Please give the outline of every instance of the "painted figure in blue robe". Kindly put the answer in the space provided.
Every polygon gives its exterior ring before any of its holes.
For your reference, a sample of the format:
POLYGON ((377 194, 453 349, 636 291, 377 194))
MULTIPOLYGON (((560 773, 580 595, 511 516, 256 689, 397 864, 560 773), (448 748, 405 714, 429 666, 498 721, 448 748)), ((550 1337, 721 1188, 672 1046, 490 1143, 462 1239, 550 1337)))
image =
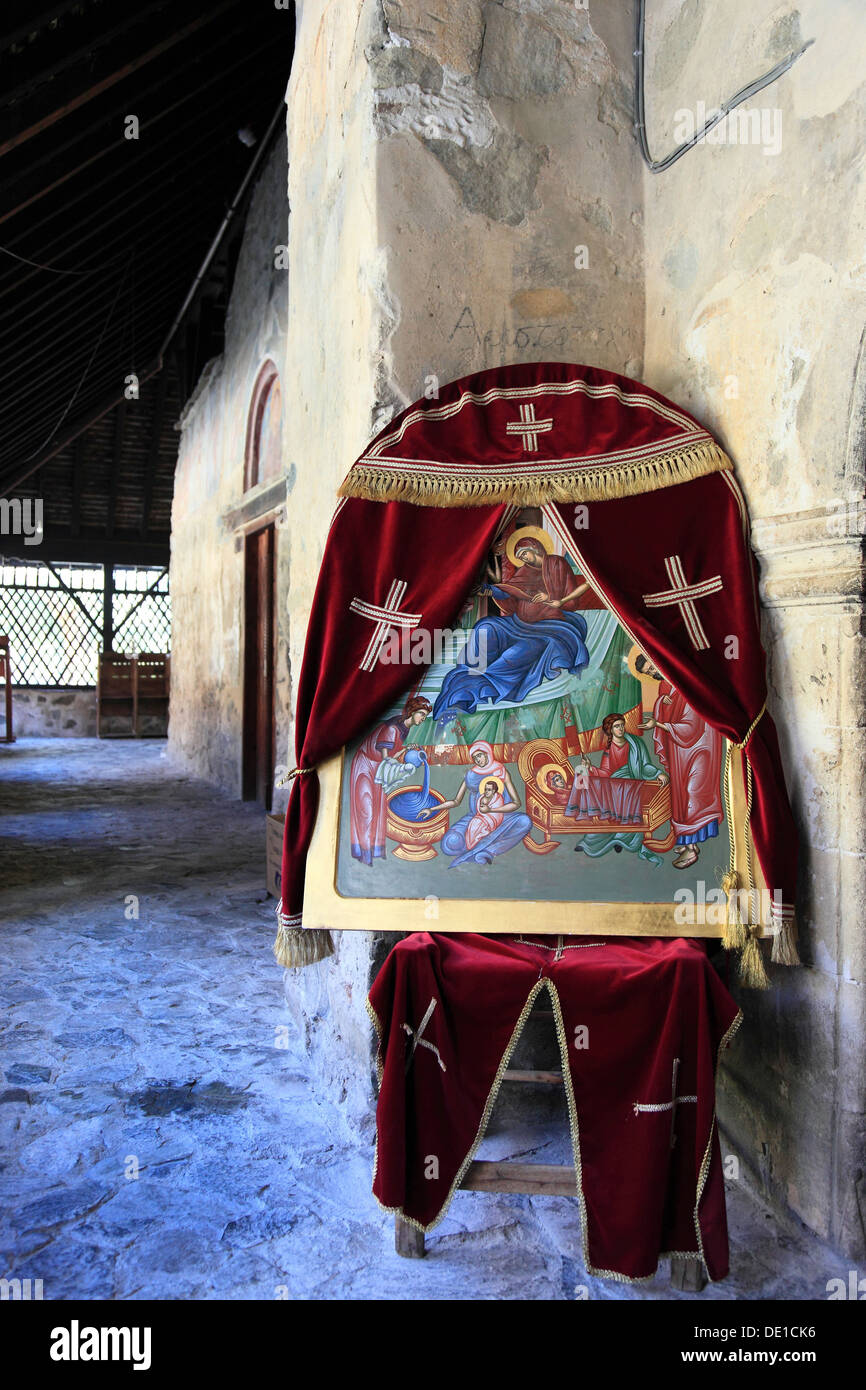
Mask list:
POLYGON ((490 865, 496 857, 518 845, 533 827, 530 817, 522 810, 509 773, 503 764, 495 759, 491 745, 480 739, 470 747, 470 766, 455 796, 419 814, 418 820, 444 809, 460 806, 468 792, 469 811, 450 827, 440 842, 441 852, 452 857, 451 868, 469 864, 490 865))
POLYGON ((589 664, 586 618, 576 610, 589 585, 575 576, 565 558, 547 551, 542 541, 533 535, 521 537, 514 550, 515 565, 508 565, 502 579, 479 592, 493 597, 502 613, 480 619, 471 630, 457 665, 447 674, 433 708, 433 717, 440 721, 475 710, 481 702, 505 700, 519 704, 538 684, 563 672, 579 675, 589 664))

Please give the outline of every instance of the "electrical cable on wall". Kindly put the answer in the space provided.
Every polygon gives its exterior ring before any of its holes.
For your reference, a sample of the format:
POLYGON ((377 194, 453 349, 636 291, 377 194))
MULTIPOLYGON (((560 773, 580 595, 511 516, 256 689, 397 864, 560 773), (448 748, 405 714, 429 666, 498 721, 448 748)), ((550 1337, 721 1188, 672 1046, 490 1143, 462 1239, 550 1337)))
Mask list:
POLYGON ((811 38, 798 50, 779 63, 764 75, 742 88, 733 96, 724 101, 716 113, 690 138, 661 160, 653 160, 649 148, 646 133, 645 88, 645 22, 646 0, 638 0, 636 21, 635 76, 635 126, 642 158, 652 173, 664 172, 699 142, 735 108, 774 82, 793 66, 793 65, 814 42, 811 38))

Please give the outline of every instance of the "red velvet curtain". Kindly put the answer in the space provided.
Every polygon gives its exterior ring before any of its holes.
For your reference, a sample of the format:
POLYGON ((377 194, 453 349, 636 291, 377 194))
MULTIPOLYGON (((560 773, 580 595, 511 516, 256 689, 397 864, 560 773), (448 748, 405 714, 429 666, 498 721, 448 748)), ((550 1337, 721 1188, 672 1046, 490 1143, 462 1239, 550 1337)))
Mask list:
MULTIPOLYGON (((352 498, 340 502, 328 536, 310 616, 296 707, 296 766, 313 770, 363 733, 398 697, 422 679, 426 666, 369 661, 368 654, 378 621, 358 611, 358 604, 384 606, 390 598, 404 615, 421 616, 420 625, 432 633, 453 623, 478 577, 505 511, 504 505, 454 509, 421 507, 399 502, 378 503, 352 498)), ((282 870, 282 911, 290 918, 302 913, 306 858, 318 807, 318 778, 314 770, 294 778, 285 824, 282 870)))
MULTIPOLYGON (((654 662, 704 718, 733 742, 742 741, 766 699, 765 661, 759 633, 754 570, 739 492, 728 474, 718 473, 643 495, 589 504, 583 509, 557 503, 558 535, 587 577, 654 662), (665 562, 673 558, 687 583, 720 579, 722 587, 694 603, 708 647, 696 650, 679 604, 648 608, 643 597, 671 589, 665 562)), ((363 662, 377 624, 351 604, 385 605, 397 580, 407 585, 399 600, 400 614, 419 615, 428 631, 452 625, 482 569, 488 551, 505 517, 505 505, 458 508, 426 507, 396 502, 378 503, 351 498, 341 502, 330 531, 311 612, 297 701, 296 752, 298 767, 313 769, 360 735, 400 696, 422 680, 425 666, 363 662)), ((753 838, 766 883, 787 904, 793 903, 796 872, 796 833, 786 793, 775 727, 766 712, 754 730, 747 749, 754 775, 753 838)), ((286 821, 283 862, 283 912, 292 917, 302 913, 305 860, 318 806, 318 779, 313 771, 294 779, 286 821)))

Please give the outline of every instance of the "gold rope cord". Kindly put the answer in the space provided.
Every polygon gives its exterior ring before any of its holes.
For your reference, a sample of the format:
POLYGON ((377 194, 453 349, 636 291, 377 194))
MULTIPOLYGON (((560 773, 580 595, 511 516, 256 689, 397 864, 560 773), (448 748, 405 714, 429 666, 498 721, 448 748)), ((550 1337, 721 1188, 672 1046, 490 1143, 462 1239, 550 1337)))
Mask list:
POLYGON ((752 722, 744 738, 738 742, 726 741, 723 781, 725 805, 728 820, 730 844, 729 867, 722 880, 722 889, 727 894, 723 941, 725 949, 741 949, 740 976, 743 984, 750 988, 767 989, 769 984, 758 939, 761 925, 761 914, 757 900, 750 830, 750 822, 753 804, 753 773, 747 745, 766 710, 766 700, 752 722), (743 825, 748 909, 748 921, 744 922, 739 909, 739 879, 733 811, 732 781, 733 777, 732 748, 741 752, 745 766, 746 806, 743 825))

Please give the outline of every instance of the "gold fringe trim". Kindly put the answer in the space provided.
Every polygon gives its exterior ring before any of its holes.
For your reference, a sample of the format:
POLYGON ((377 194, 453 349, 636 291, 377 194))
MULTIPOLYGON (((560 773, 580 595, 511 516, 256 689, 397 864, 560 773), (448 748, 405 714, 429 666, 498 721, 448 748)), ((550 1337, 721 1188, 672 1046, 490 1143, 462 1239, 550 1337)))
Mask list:
POLYGON ((721 889, 726 895, 726 912, 722 938, 724 949, 729 950, 739 949, 745 946, 747 938, 747 931, 739 909, 739 875, 734 871, 730 870, 722 876, 721 889))
POLYGON ((798 935, 795 921, 791 919, 783 923, 777 930, 773 938, 771 953, 771 959, 773 963, 791 966, 801 965, 798 949, 798 935))
POLYGON ((316 963, 334 954, 333 940, 329 931, 316 929, 306 930, 302 927, 290 927, 286 916, 277 908, 278 930, 273 949, 275 958, 280 965, 289 969, 302 967, 316 963))
POLYGON ((764 990, 768 989, 770 983, 766 971, 758 939, 755 934, 750 934, 743 949, 740 962, 740 980, 744 987, 764 990))
POLYGON ((337 491, 339 496, 382 502, 399 501, 427 506, 452 507, 480 506, 503 502, 524 506, 539 506, 551 502, 585 502, 621 498, 653 491, 733 468, 731 460, 715 442, 709 442, 635 461, 603 462, 588 469, 565 465, 547 475, 523 478, 487 474, 477 469, 456 467, 445 475, 425 471, 424 461, 406 463, 404 469, 386 468, 369 458, 356 462, 337 491))

